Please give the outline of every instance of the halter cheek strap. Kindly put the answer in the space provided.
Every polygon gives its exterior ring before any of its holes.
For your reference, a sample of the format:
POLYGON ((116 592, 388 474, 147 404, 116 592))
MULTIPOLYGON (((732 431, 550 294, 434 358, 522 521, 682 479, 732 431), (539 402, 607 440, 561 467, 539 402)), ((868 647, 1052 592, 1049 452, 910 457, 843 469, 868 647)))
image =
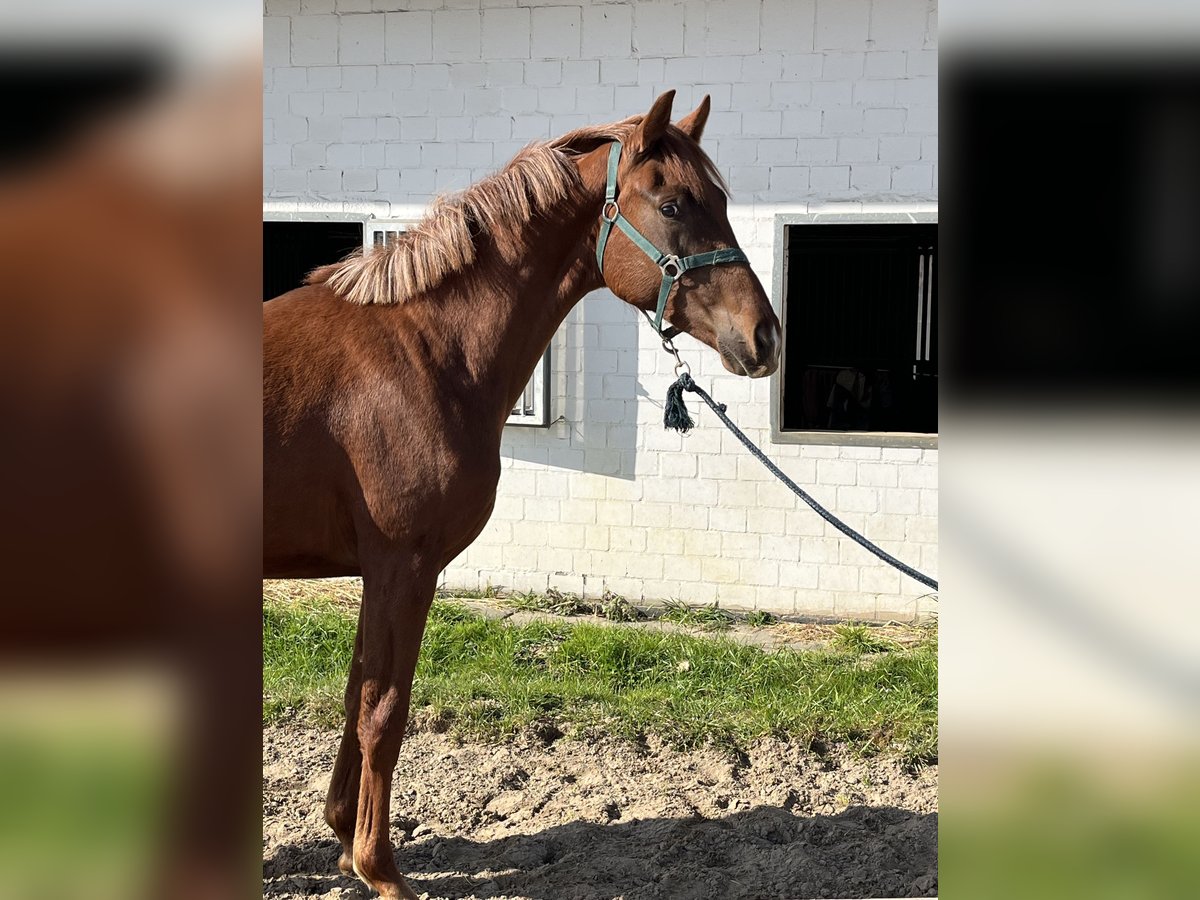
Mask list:
MULTIPOLYGON (((686 271, 704 266, 728 263, 749 263, 748 257, 738 248, 725 248, 681 258, 673 254, 663 254, 622 215, 617 199, 617 171, 622 150, 621 142, 615 141, 610 144, 604 205, 602 209, 596 255, 602 276, 605 249, 614 224, 660 268, 662 275, 653 325, 661 334, 664 311, 673 286, 686 271)), ((675 329, 668 329, 673 336, 675 329)))

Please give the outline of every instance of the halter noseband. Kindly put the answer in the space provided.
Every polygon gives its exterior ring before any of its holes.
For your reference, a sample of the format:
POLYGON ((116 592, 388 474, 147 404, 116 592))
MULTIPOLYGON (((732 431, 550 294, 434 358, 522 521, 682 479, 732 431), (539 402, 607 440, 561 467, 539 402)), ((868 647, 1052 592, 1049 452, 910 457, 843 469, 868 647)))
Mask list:
MULTIPOLYGON (((615 141, 610 144, 604 205, 601 214, 601 221, 596 254, 602 277, 605 248, 614 224, 627 235, 661 270, 662 276, 653 326, 666 337, 661 327, 666 304, 673 286, 686 271, 704 266, 727 263, 750 263, 748 258, 740 248, 726 248, 681 258, 673 254, 663 254, 624 217, 617 202, 617 171, 622 150, 621 141, 615 141)), ((673 329, 667 329, 672 335, 677 332, 673 329)))

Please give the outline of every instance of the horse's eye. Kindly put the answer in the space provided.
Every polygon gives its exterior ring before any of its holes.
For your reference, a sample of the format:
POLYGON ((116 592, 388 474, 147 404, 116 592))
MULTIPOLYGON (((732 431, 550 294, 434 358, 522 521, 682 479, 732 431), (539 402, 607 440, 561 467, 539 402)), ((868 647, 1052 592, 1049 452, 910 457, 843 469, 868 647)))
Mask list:
POLYGON ((660 206, 660 211, 665 218, 674 218, 678 213, 678 206, 674 203, 667 203, 660 206))

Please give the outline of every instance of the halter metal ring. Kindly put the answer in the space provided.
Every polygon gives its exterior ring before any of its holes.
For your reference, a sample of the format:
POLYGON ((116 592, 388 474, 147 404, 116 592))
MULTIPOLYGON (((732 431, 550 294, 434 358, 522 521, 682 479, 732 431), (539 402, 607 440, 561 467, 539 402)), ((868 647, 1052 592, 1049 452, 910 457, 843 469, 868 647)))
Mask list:
POLYGON ((681 276, 683 272, 683 267, 681 262, 677 255, 671 254, 663 258, 659 263, 660 269, 664 277, 669 278, 673 281, 678 280, 681 276))
POLYGON ((614 199, 606 201, 602 209, 601 218, 606 222, 610 223, 615 223, 620 214, 618 202, 614 199), (610 206, 612 211, 611 217, 609 213, 610 206))

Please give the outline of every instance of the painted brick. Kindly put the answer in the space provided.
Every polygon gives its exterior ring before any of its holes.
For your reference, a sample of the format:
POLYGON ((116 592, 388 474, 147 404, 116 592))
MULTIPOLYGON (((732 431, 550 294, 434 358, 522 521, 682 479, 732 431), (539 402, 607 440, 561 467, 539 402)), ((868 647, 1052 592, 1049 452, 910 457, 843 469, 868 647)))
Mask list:
POLYGON ((738 581, 739 576, 739 568, 736 560, 715 556, 705 556, 700 560, 701 576, 704 581, 719 583, 726 583, 738 581))
POLYGON ((902 133, 905 129, 906 110, 901 109, 865 109, 863 115, 863 132, 878 135, 897 134, 902 133))
POLYGON ((879 504, 879 495, 875 489, 866 487, 839 487, 837 491, 837 508, 839 512, 855 512, 872 513, 877 511, 879 504))
MULTIPOLYGON (((763 164, 792 163, 797 160, 797 141, 793 138, 765 138, 758 141, 758 162, 763 164)), ((769 130, 772 126, 769 119, 763 129, 763 133, 778 133, 778 124, 774 124, 774 131, 769 130)), ((746 129, 746 133, 754 133, 755 129, 748 125, 746 129)), ((773 122, 778 123, 778 117, 773 122)))
POLYGON ((835 191, 846 191, 849 187, 849 176, 850 170, 849 166, 812 166, 810 172, 810 185, 812 190, 817 193, 835 191))
POLYGON ((342 183, 345 190, 353 192, 374 192, 377 188, 377 170, 373 168, 352 168, 343 170, 342 183))
POLYGON ((294 66, 310 66, 335 65, 338 61, 338 20, 336 16, 309 16, 294 18, 291 23, 291 61, 294 66))
POLYGON ((800 50, 813 50, 816 0, 762 0, 760 46, 762 50, 793 52, 800 50))
POLYGON ((743 80, 753 82, 762 81, 771 82, 779 80, 782 76, 782 56, 777 53, 764 52, 758 54, 747 56, 741 58, 741 71, 740 76, 743 80))
POLYGON ((586 6, 582 12, 582 39, 581 43, 582 55, 586 57, 625 56, 632 52, 633 18, 633 6, 624 6, 607 5, 603 6, 586 6))
POLYGON ((564 83, 578 86, 585 85, 595 85, 599 79, 599 60, 579 59, 581 60, 564 60, 562 67, 564 83))
POLYGON ((905 532, 905 520, 902 516, 888 515, 875 515, 868 517, 864 533, 871 541, 903 541, 905 532))
POLYGON ((850 178, 850 189, 867 193, 887 192, 891 186, 891 167, 884 165, 875 165, 854 163, 851 167, 850 178))
POLYGON ((837 158, 839 162, 876 162, 879 157, 878 140, 873 137, 868 138, 840 138, 837 142, 837 158))
POLYGON ((517 61, 502 61, 498 62, 490 61, 485 65, 485 85, 496 87, 513 86, 522 82, 524 75, 524 63, 517 61))
MULTIPOLYGON (((702 82, 703 60, 695 58, 681 57, 665 58, 664 78, 667 82, 677 84, 690 84, 702 82)), ((659 7, 638 7, 639 10, 647 8, 654 9, 659 7)))
POLYGON ((903 77, 907 72, 907 56, 904 52, 896 51, 873 51, 865 54, 865 74, 867 78, 896 78, 903 77))
POLYGON ((269 17, 263 19, 263 66, 268 67, 287 67, 291 60, 291 19, 283 17, 269 17))
POLYGON ((936 107, 912 107, 907 110, 906 119, 906 132, 912 134, 925 134, 936 133, 938 129, 938 111, 936 107))
POLYGON ((865 53, 825 53, 822 58, 821 79, 827 81, 856 80, 863 78, 865 62, 865 53))
POLYGON ((862 566, 859 571, 859 589, 864 592, 882 594, 899 594, 901 577, 900 573, 894 569, 881 563, 874 565, 862 566))
POLYGON ((938 55, 936 50, 920 50, 906 52, 906 71, 909 76, 938 76, 938 55))
MULTIPOLYGON (((773 561, 755 560, 742 561, 740 568, 739 581, 742 586, 765 587, 776 587, 779 583, 779 564, 773 561)), ((727 587, 723 587, 720 594, 723 603, 727 601, 743 604, 747 608, 753 608, 757 596, 757 591, 752 591, 745 595, 740 595, 735 592, 727 592, 727 587)))
POLYGON ((530 10, 523 8, 516 9, 494 9, 484 10, 482 16, 482 56, 489 60, 526 59, 530 58, 530 10))
POLYGON ((869 34, 873 47, 880 49, 917 49, 923 47, 926 28, 926 12, 929 0, 887 0, 883 2, 876 1, 872 6, 869 34))
POLYGON ((857 567, 836 565, 825 565, 820 568, 818 575, 818 588, 822 590, 855 592, 859 589, 859 575, 860 571, 857 567))
POLYGON ((830 135, 853 134, 861 133, 863 126, 863 110, 850 108, 834 108, 823 110, 823 132, 830 135))
POLYGON ((684 43, 684 18, 682 4, 659 4, 639 3, 634 6, 633 31, 633 42, 634 50, 638 55, 677 56, 683 53, 684 43))
POLYGON ((897 106, 895 99, 897 82, 890 80, 870 80, 856 82, 853 86, 853 105, 876 108, 897 106))
POLYGON ((558 60, 547 60, 545 61, 534 61, 525 64, 525 80, 528 85, 549 86, 561 84, 562 80, 562 63, 558 60))
POLYGON ((811 81, 819 78, 823 65, 823 55, 811 53, 792 53, 782 55, 782 81, 811 81))
POLYGON ((747 4, 738 0, 710 0, 707 6, 706 37, 705 46, 708 54, 757 52, 760 48, 760 4, 747 4))
MULTIPOLYGON (((339 35, 338 62, 345 65, 384 63, 385 59, 385 31, 381 27, 377 17, 368 15, 339 16, 339 35)), ((344 80, 346 76, 345 70, 343 76, 344 80)))
POLYGON ((819 566, 798 562, 779 562, 778 569, 780 586, 795 588, 816 589, 818 582, 819 566))
POLYGON ((921 516, 916 516, 907 520, 905 540, 912 542, 937 543, 938 539, 938 522, 935 517, 921 516))
POLYGON ((912 161, 919 160, 921 152, 921 138, 912 136, 896 136, 880 138, 880 158, 891 162, 912 161))
POLYGON ((827 49, 840 50, 865 49, 867 40, 871 6, 869 0, 817 0, 816 9, 815 50, 827 49))
POLYGON ((810 170, 808 166, 771 166, 770 171, 770 189, 781 197, 786 198, 797 197, 806 193, 810 187, 810 170))
POLYGON ((306 80, 307 88, 311 90, 335 90, 341 88, 341 68, 337 66, 314 66, 302 71, 306 71, 306 80))
POLYGON ((811 101, 812 105, 825 109, 833 107, 846 106, 852 102, 853 84, 848 81, 839 81, 835 82, 821 82, 811 85, 811 101))
POLYGON ((792 109, 783 111, 782 120, 782 134, 792 136, 816 135, 822 132, 822 111, 813 109, 792 109))
POLYGON ((369 91, 375 89, 378 83, 378 65, 342 65, 341 70, 341 85, 343 89, 351 91, 369 91))
POLYGON ((561 59, 578 58, 580 54, 580 38, 581 10, 577 7, 549 7, 533 9, 531 23, 531 56, 536 59, 561 59))
MULTIPOLYGON (((643 58, 638 60, 638 80, 640 84, 651 84, 663 82, 665 68, 665 60, 658 58, 643 58)), ((677 90, 675 101, 676 112, 687 103, 682 97, 685 87, 677 90)))
POLYGON ((538 95, 538 111, 544 113, 552 113, 571 112, 575 107, 576 97, 575 88, 571 87, 548 87, 539 89, 538 95))
POLYGON ((386 61, 393 63, 403 63, 426 62, 433 59, 432 23, 432 13, 424 11, 387 13, 385 20, 385 45, 386 61))
POLYGON ((892 175, 892 189, 898 193, 914 193, 931 191, 933 187, 933 165, 902 165, 894 167, 892 175))
MULTIPOLYGON (((890 489, 883 492, 883 511, 888 514, 913 515, 918 514, 920 497, 919 489, 905 487, 897 489, 890 489)), ((903 474, 909 467, 905 466, 900 468, 898 477, 903 478, 903 474)))
POLYGON ((485 85, 487 69, 486 65, 481 62, 460 62, 450 67, 450 83, 453 88, 466 88, 481 87, 485 85))

